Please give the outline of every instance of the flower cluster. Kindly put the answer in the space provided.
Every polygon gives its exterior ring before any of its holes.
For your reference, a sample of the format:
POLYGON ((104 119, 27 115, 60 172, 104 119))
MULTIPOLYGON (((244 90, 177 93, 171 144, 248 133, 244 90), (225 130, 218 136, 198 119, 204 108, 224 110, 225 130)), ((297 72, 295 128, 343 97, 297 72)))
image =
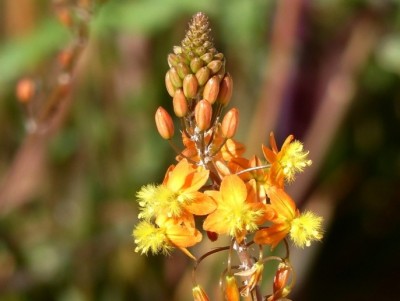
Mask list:
MULTIPOLYGON (((304 150, 302 143, 289 136, 279 150, 273 134, 270 135, 270 147, 262 145, 263 159, 253 155, 250 159, 243 157, 245 146, 233 139, 239 123, 239 112, 235 107, 222 114, 232 97, 233 82, 231 77, 225 70, 225 56, 215 49, 211 39, 208 19, 203 13, 197 13, 192 19, 185 37, 180 46, 175 46, 168 58, 169 69, 165 78, 166 89, 172 98, 174 113, 180 120, 183 150, 179 150, 172 140, 175 134, 174 123, 168 112, 161 107, 156 111, 155 120, 158 131, 162 138, 168 140, 177 152, 177 163, 169 167, 161 185, 144 185, 137 194, 140 210, 139 217, 140 221, 133 231, 137 253, 168 254, 174 248, 179 248, 190 257, 200 263, 188 249, 202 240, 202 231, 206 232, 211 240, 216 240, 220 234, 229 236, 232 242, 228 249, 235 250, 242 263, 237 267, 228 266, 224 274, 225 280, 221 282, 227 300, 240 300, 240 295, 252 295, 254 300, 261 300, 258 285, 261 280, 265 262, 276 259, 280 262, 273 287, 273 293, 267 300, 277 300, 286 296, 290 290, 291 285, 287 285, 292 272, 288 257, 264 257, 262 250, 257 261, 249 253, 249 245, 253 243, 274 249, 282 240, 287 245, 286 238, 290 237, 294 244, 301 248, 309 246, 311 242, 322 238, 321 218, 310 212, 301 213, 292 199, 285 191, 285 185, 293 181, 296 175, 312 163, 308 158, 308 151, 304 150), (202 226, 196 225, 201 218, 195 220, 195 216, 202 216, 202 226), (241 283, 238 278, 244 279, 241 283)), ((195 300, 208 300, 205 290, 194 281, 193 295, 195 300)))

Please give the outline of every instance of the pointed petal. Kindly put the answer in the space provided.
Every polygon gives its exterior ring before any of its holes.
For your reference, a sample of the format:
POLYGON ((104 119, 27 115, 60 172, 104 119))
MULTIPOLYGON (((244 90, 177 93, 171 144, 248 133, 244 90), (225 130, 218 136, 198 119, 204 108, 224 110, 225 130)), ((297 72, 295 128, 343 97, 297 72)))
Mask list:
POLYGON ((221 215, 217 210, 212 213, 208 215, 203 224, 203 228, 204 230, 214 232, 218 234, 224 234, 228 233, 229 230, 225 222, 221 221, 221 215))
POLYGON ((197 170, 193 168, 193 169, 190 174, 186 177, 186 180, 184 184, 184 188, 185 192, 190 192, 197 191, 207 182, 209 175, 209 171, 204 169, 205 170, 197 170))
POLYGON ((271 187, 267 192, 270 199, 271 204, 273 208, 277 213, 278 215, 282 216, 288 220, 292 220, 296 215, 296 206, 294 202, 290 197, 283 189, 278 189, 274 187, 271 187))
POLYGON ((236 175, 229 175, 224 178, 221 184, 221 186, 220 190, 224 201, 227 202, 227 201, 235 203, 242 203, 246 200, 247 194, 247 190, 245 185, 243 181, 236 175))
POLYGON ((166 230, 166 234, 168 238, 175 246, 179 247, 183 247, 183 248, 192 246, 196 244, 201 241, 202 237, 202 235, 197 229, 193 228, 189 228, 182 226, 178 225, 176 226, 172 226, 167 228, 166 230))
POLYGON ((210 197, 202 193, 198 192, 192 192, 190 198, 192 199, 193 197, 193 200, 187 205, 184 207, 191 213, 197 215, 206 215, 214 211, 217 207, 216 202, 210 197))
POLYGON ((276 224, 272 226, 258 231, 257 231, 254 237, 254 242, 258 244, 265 245, 263 244, 271 245, 272 249, 276 247, 279 243, 279 242, 285 238, 285 237, 289 232, 290 228, 288 225, 282 224, 276 224))
POLYGON ((186 180, 187 175, 191 172, 190 166, 187 160, 186 159, 182 159, 175 167, 170 173, 169 176, 168 180, 166 184, 169 189, 174 192, 177 192, 183 187, 186 180))
POLYGON ((272 150, 267 147, 263 145, 262 146, 262 151, 266 160, 272 164, 273 163, 276 161, 276 155, 272 150))

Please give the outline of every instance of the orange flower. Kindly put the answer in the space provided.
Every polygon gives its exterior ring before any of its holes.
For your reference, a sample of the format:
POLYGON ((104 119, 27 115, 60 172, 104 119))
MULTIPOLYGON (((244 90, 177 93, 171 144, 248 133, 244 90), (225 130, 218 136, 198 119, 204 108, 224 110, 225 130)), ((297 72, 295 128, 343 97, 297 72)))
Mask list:
POLYGON ((220 191, 206 191, 205 193, 213 198, 217 204, 217 209, 212 213, 208 215, 204 222, 203 226, 204 230, 214 232, 218 234, 227 234, 236 238, 238 242, 242 241, 247 232, 252 232, 258 229, 258 225, 262 222, 266 209, 264 204, 254 201, 248 197, 246 186, 242 180, 236 175, 229 175, 224 177, 221 184, 220 191))
POLYGON ((283 189, 272 187, 268 191, 268 195, 270 199, 270 206, 275 212, 275 216, 269 220, 274 224, 268 228, 262 229, 256 232, 254 239, 255 242, 259 244, 269 244, 273 248, 283 239, 289 234, 295 245, 302 248, 305 246, 309 246, 313 240, 322 240, 322 231, 321 227, 322 221, 322 217, 316 216, 311 212, 307 212, 300 214, 293 200, 287 195, 283 189))
POLYGON ((274 178, 279 187, 283 188, 284 182, 286 180, 290 182, 294 180, 295 174, 303 171, 305 167, 312 165, 312 161, 308 159, 308 151, 303 150, 303 145, 300 141, 294 140, 293 142, 294 136, 290 134, 285 140, 280 151, 278 150, 273 132, 270 135, 270 144, 272 149, 267 148, 263 144, 262 150, 265 157, 271 164, 271 174, 274 178))
POLYGON ((275 212, 276 214, 272 220, 270 221, 274 224, 268 228, 262 229, 256 232, 254 240, 257 244, 269 244, 273 249, 277 246, 281 240, 285 238, 290 231, 291 227, 291 223, 296 216, 300 215, 293 200, 281 189, 271 187, 268 192, 268 195, 270 199, 271 207, 275 212))

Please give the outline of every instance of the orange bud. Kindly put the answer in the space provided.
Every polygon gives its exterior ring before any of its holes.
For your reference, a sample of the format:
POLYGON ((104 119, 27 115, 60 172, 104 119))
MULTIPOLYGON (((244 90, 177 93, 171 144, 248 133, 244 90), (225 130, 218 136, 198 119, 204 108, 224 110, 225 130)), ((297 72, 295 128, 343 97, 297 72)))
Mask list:
POLYGON ((58 56, 57 59, 62 68, 69 68, 73 60, 74 53, 72 49, 66 49, 62 51, 61 51, 58 56))
POLYGON ((169 70, 166 74, 165 78, 165 82, 166 88, 168 92, 168 94, 172 97, 174 96, 176 88, 173 85, 170 78, 170 75, 169 70))
POLYGON ((174 112, 177 117, 183 117, 187 115, 188 109, 187 101, 183 92, 182 89, 177 89, 173 98, 173 106, 174 112))
POLYGON ((200 68, 196 73, 196 77, 200 86, 203 86, 208 80, 210 76, 210 70, 207 66, 200 68))
POLYGON ((191 74, 189 74, 185 76, 183 82, 183 89, 184 95, 188 98, 195 98, 198 88, 198 82, 195 75, 191 74))
POLYGON ((210 78, 206 84, 203 91, 203 98, 205 99, 212 104, 215 102, 219 93, 219 91, 220 81, 218 76, 214 76, 210 78))
POLYGON ((209 63, 208 63, 207 67, 210 69, 213 74, 216 74, 221 68, 223 63, 221 62, 223 61, 218 60, 214 60, 209 63))
POLYGON ((209 299, 207 295, 203 289, 200 285, 194 286, 192 290, 194 301, 209 301, 209 299))
POLYGON ((272 295, 268 297, 267 301, 276 301, 286 297, 290 292, 291 288, 290 286, 286 286, 290 275, 291 269, 286 263, 279 263, 278 268, 274 277, 273 286, 273 293, 272 295))
POLYGON ((26 103, 30 102, 33 97, 35 93, 35 85, 33 81, 33 80, 26 78, 25 79, 21 79, 17 84, 16 91, 16 95, 18 99, 21 103, 26 103))
POLYGON ((228 72, 223 79, 222 79, 218 96, 218 102, 224 106, 226 106, 229 102, 232 96, 233 86, 233 82, 232 78, 228 72))
POLYGON ((234 276, 226 276, 225 279, 225 297, 227 301, 240 301, 240 297, 239 290, 237 285, 236 280, 234 276))
POLYGON ((168 140, 172 138, 174 134, 174 125, 171 117, 165 109, 161 107, 159 107, 156 112, 155 116, 155 120, 157 128, 158 131, 162 138, 168 140))
POLYGON ((223 137, 228 139, 233 137, 235 134, 238 126, 239 120, 239 111, 235 108, 233 108, 227 112, 224 117, 221 126, 221 132, 223 137))
POLYGON ((177 69, 175 67, 171 67, 169 71, 170 77, 171 82, 175 88, 179 88, 182 87, 182 80, 179 76, 177 69))
POLYGON ((197 103, 197 104, 195 108, 195 118, 197 126, 201 131, 205 131, 209 128, 211 124, 212 110, 211 104, 207 101, 206 100, 202 100, 197 103))

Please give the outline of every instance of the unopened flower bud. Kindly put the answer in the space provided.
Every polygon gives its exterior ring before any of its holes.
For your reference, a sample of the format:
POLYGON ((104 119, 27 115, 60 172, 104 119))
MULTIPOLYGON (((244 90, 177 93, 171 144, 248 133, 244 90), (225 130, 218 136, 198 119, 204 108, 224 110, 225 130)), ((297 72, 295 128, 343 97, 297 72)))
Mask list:
POLYGON ((213 58, 213 55, 209 52, 206 53, 200 57, 204 62, 208 64, 209 63, 210 63, 213 58))
POLYGON ((178 56, 175 54, 171 54, 173 53, 169 54, 167 58, 168 64, 170 68, 173 67, 175 67, 179 62, 180 61, 178 56))
POLYGON ((214 59, 217 59, 222 61, 224 57, 224 54, 222 53, 218 53, 214 55, 214 59))
POLYGON ((195 109, 195 118, 197 127, 202 131, 206 130, 210 127, 211 123, 212 113, 212 109, 211 105, 208 101, 203 99, 204 100, 199 101, 196 106, 195 109))
POLYGON ((234 276, 226 276, 225 279, 225 299, 228 301, 240 301, 240 295, 236 280, 234 276))
POLYGON ((178 46, 174 46, 173 49, 174 53, 177 54, 177 55, 182 53, 183 51, 182 52, 182 47, 178 46))
POLYGON ((168 140, 172 138, 174 134, 174 125, 171 117, 165 109, 161 107, 159 107, 156 112, 155 116, 155 120, 157 128, 158 131, 162 138, 168 140))
POLYGON ((196 73, 196 77, 200 86, 202 86, 208 81, 210 74, 210 70, 207 66, 200 68, 196 73))
POLYGON ((221 105, 226 106, 229 102, 232 96, 233 86, 233 82, 232 78, 229 73, 227 73, 220 83, 220 87, 218 97, 217 96, 218 101, 221 105))
POLYGON ((168 71, 170 74, 170 79, 172 83, 175 88, 179 88, 182 87, 182 80, 179 76, 177 69, 174 67, 173 67, 168 71))
POLYGON ((227 112, 224 117, 221 126, 221 132, 223 137, 227 139, 232 138, 235 134, 238 126, 239 120, 239 111, 235 108, 233 108, 227 112))
POLYGON ((272 301, 279 300, 286 297, 290 292, 290 286, 287 285, 291 270, 291 267, 289 266, 285 263, 280 263, 274 277, 273 286, 273 293, 268 299, 268 301, 272 301))
POLYGON ((185 76, 183 82, 183 89, 184 95, 188 98, 193 98, 196 96, 198 88, 198 82, 196 76, 193 74, 189 74, 185 76))
POLYGON ((218 76, 214 76, 210 78, 206 84, 203 91, 203 98, 207 100, 210 104, 213 104, 216 100, 218 96, 219 92, 220 81, 218 76))
POLYGON ((216 74, 221 68, 223 63, 221 62, 223 61, 218 60, 214 60, 209 63, 208 63, 207 67, 211 70, 212 74, 216 74))
POLYGON ((165 78, 165 82, 166 88, 168 92, 168 94, 172 97, 174 96, 175 92, 176 89, 172 83, 170 77, 170 75, 169 70, 166 74, 165 78))
POLYGON ((191 69, 187 66, 188 65, 182 62, 181 62, 179 63, 178 63, 176 67, 178 74, 181 79, 183 79, 186 75, 191 73, 190 70, 191 69))
POLYGON ((200 58, 196 57, 192 59, 190 63, 190 67, 193 73, 196 73, 200 68, 204 66, 204 63, 200 58))
POLYGON ((17 99, 22 103, 27 103, 31 101, 35 93, 35 85, 33 81, 33 80, 26 78, 22 79, 17 83, 16 92, 17 99))
POLYGON ((200 285, 194 286, 192 290, 194 301, 209 301, 209 298, 203 289, 200 285))
POLYGON ((177 117, 183 117, 187 115, 188 109, 187 101, 183 92, 182 89, 177 89, 173 98, 173 106, 174 112, 177 117))

